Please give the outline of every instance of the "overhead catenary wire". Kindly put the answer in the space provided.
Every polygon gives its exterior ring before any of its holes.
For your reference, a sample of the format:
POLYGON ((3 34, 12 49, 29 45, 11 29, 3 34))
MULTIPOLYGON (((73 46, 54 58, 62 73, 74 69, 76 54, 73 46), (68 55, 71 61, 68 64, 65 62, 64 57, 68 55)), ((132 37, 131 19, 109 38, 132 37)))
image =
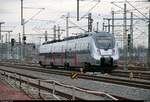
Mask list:
POLYGON ((44 10, 46 8, 41 8, 29 7, 22 7, 25 9, 43 9, 44 10))
POLYGON ((128 1, 126 0, 127 3, 135 9, 142 15, 147 19, 150 19, 147 17, 135 7, 128 1))
MULTIPOLYGON (((85 7, 85 5, 88 6, 89 6, 89 4, 90 4, 95 1, 93 0, 92 0, 88 2, 88 4, 83 5, 83 6, 79 6, 83 8, 84 7, 85 7)), ((82 0, 80 0, 80 1, 81 1, 82 0)))
MULTIPOLYGON (((123 10, 125 8, 123 8, 112 2, 111 2, 113 5, 123 10)), ((141 18, 135 14, 132 14, 135 16, 139 18, 141 18)), ((141 20, 145 21, 144 17, 143 19, 142 17, 141 20)), ((127 12, 131 13, 131 12, 127 10, 127 12)))
POLYGON ((80 29, 86 32, 88 31, 82 28, 78 25, 73 22, 74 21, 69 20, 70 23, 76 26, 80 29))
POLYGON ((48 22, 55 23, 56 21, 45 19, 33 19, 33 18, 30 20, 40 21, 44 22, 42 21, 48 22))
MULTIPOLYGON (((87 32, 88 31, 84 29, 69 19, 68 21, 70 21, 68 22, 74 25, 80 29, 87 32)), ((64 19, 62 20, 67 20, 63 18, 65 17, 64 16, 60 18, 64 19)))
MULTIPOLYGON (((145 9, 143 8, 147 9, 149 6, 145 7, 136 8, 139 9, 145 9)), ((133 13, 133 11, 137 9, 127 9, 129 10, 127 11, 132 11, 133 13)), ((117 13, 118 11, 118 13, 123 11, 119 10, 114 12, 117 13)))
POLYGON ((40 13, 42 13, 40 12, 44 9, 39 10, 37 13, 36 13, 30 18, 26 21, 23 23, 26 24, 28 22, 40 13))
POLYGON ((90 9, 89 9, 87 13, 82 16, 79 20, 83 19, 86 15, 87 17, 87 14, 95 8, 100 2, 100 0, 90 9))

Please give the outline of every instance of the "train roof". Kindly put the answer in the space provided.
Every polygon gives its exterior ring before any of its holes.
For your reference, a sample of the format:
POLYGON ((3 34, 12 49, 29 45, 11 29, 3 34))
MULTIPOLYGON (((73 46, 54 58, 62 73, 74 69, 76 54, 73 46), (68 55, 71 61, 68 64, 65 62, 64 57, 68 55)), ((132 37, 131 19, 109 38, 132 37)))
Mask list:
POLYGON ((72 36, 65 38, 61 40, 55 40, 44 42, 42 45, 54 43, 59 42, 71 40, 85 37, 90 36, 98 36, 96 35, 101 36, 111 36, 113 34, 106 32, 91 32, 89 33, 90 32, 86 33, 76 36, 72 36))

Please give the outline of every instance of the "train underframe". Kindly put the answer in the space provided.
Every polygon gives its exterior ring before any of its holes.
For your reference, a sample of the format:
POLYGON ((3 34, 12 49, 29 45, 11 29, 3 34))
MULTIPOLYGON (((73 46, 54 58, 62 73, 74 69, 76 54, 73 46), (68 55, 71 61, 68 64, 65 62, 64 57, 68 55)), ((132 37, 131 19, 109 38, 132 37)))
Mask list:
POLYGON ((74 68, 80 68, 84 69, 82 70, 86 72, 91 71, 89 72, 93 71, 91 72, 96 72, 109 73, 117 67, 117 59, 116 61, 112 59, 114 58, 106 58, 102 57, 98 62, 98 64, 92 64, 88 62, 84 62, 81 66, 73 66, 68 63, 69 62, 64 62, 64 64, 62 65, 57 65, 52 62, 51 62, 48 64, 43 64, 42 60, 41 62, 40 60, 39 63, 42 67, 51 66, 63 66, 66 70, 70 70, 74 68))
POLYGON ((113 58, 103 58, 105 57, 101 58, 98 62, 98 64, 91 65, 90 63, 85 63, 85 67, 84 65, 85 70, 90 71, 95 71, 98 72, 96 71, 104 73, 109 73, 113 70, 116 69, 117 65, 117 60, 113 60, 113 58))

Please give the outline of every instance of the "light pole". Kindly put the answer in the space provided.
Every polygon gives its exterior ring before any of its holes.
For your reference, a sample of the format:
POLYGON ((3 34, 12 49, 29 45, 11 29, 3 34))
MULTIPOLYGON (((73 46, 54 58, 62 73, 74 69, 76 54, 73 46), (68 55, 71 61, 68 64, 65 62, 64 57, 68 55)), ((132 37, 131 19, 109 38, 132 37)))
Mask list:
POLYGON ((66 37, 69 37, 69 12, 66 17, 66 37))
POLYGON ((0 22, 0 60, 2 57, 2 43, 3 45, 1 38, 1 25, 5 23, 6 22, 0 22))
MULTIPOLYGON (((41 10, 43 10, 46 8, 36 8, 36 9, 39 9, 40 9, 40 10, 40 11, 36 13, 29 19, 25 21, 24 17, 23 13, 24 15, 23 8, 24 8, 23 5, 23 0, 21 0, 21 18, 22 32, 22 36, 23 34, 22 39, 23 45, 22 43, 23 47, 22 45, 22 52, 21 50, 22 54, 22 59, 26 58, 25 57, 25 51, 26 53, 25 49, 25 45, 26 41, 25 43, 26 38, 25 33, 25 24, 27 23, 37 15, 41 12, 41 10)), ((29 7, 27 7, 25 8, 31 9, 35 9, 35 8, 29 7)))
POLYGON ((147 51, 148 56, 147 61, 149 69, 150 71, 150 9, 149 11, 149 18, 148 23, 149 21, 148 26, 148 53, 147 51))
POLYGON ((127 19, 126 8, 126 1, 124 4, 124 22, 123 26, 124 24, 123 33, 123 42, 124 54, 124 58, 125 62, 124 66, 124 70, 127 70, 127 63, 128 65, 127 60, 127 24, 126 17, 127 19))
POLYGON ((21 0, 21 18, 22 32, 22 43, 23 47, 22 45, 22 51, 20 52, 22 52, 21 56, 22 54, 22 59, 24 59, 24 55, 25 51, 24 52, 25 48, 25 45, 24 47, 25 41, 24 37, 25 39, 25 34, 24 36, 25 32, 25 25, 23 15, 23 0, 21 0))

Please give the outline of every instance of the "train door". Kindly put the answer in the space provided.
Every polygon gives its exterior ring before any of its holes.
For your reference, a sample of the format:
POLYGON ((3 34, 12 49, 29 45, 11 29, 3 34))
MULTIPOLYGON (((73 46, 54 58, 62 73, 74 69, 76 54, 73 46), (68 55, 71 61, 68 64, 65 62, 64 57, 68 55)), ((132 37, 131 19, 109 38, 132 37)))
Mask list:
POLYGON ((52 53, 51 51, 52 55, 52 59, 51 57, 52 65, 56 64, 55 63, 55 48, 56 47, 52 46, 52 53))
POLYGON ((65 50, 65 63, 69 64, 69 66, 72 66, 73 65, 72 61, 73 63, 72 59, 73 61, 73 52, 72 54, 73 46, 74 44, 72 42, 68 41, 67 44, 67 46, 65 50))
POLYGON ((76 48, 77 44, 75 42, 75 46, 72 48, 74 48, 72 52, 73 56, 72 62, 73 60, 73 66, 77 66, 77 53, 76 48))
POLYGON ((51 59, 51 52, 50 51, 46 53, 45 54, 45 59, 44 60, 46 61, 44 61, 46 65, 50 65, 51 59))
POLYGON ((76 52, 76 57, 78 66, 81 66, 81 45, 82 43, 81 42, 77 42, 75 46, 76 46, 76 50, 75 48, 76 52))
POLYGON ((67 63, 71 64, 71 53, 72 55, 71 51, 72 51, 70 44, 68 44, 66 52, 66 59, 67 63))
POLYGON ((68 54, 68 40, 65 45, 67 46, 64 46, 63 50, 64 48, 64 56, 62 55, 64 58, 65 59, 61 61, 64 61, 64 65, 65 69, 69 70, 67 69, 69 69, 69 65, 68 54))

